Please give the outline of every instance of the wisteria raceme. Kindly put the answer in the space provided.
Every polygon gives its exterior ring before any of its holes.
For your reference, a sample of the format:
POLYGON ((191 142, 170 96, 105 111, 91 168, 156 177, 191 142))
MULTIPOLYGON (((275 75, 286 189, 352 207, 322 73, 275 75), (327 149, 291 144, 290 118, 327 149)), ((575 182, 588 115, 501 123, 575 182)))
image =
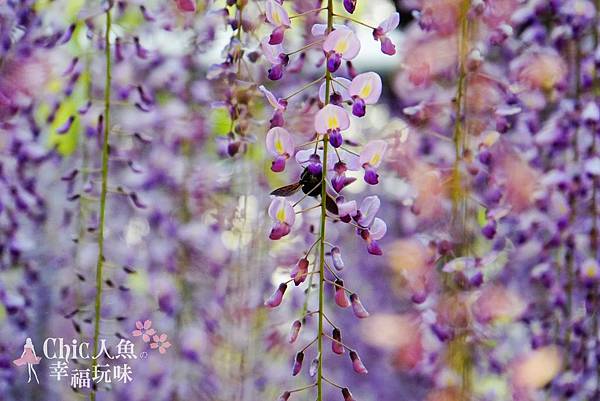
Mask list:
MULTIPOLYGON (((343 61, 350 61, 359 55, 361 44, 352 25, 334 24, 334 17, 351 20, 335 13, 334 2, 329 0, 326 7, 315 9, 314 13, 327 12, 327 24, 316 24, 310 29, 313 35, 325 39, 308 44, 303 48, 320 47, 324 60, 325 70, 321 77, 292 94, 297 96, 315 84, 322 83, 316 97, 320 101, 313 113, 314 125, 308 127, 310 141, 303 145, 285 128, 286 116, 293 112, 291 96, 285 97, 285 107, 271 91, 261 87, 269 103, 276 110, 266 137, 266 150, 275 157, 270 170, 277 173, 284 170, 286 161, 294 155, 302 171, 298 182, 273 190, 269 213, 274 222, 269 239, 278 240, 294 232, 292 228, 296 220, 295 214, 319 210, 320 227, 316 239, 291 271, 291 281, 298 285, 311 275, 306 293, 307 305, 315 275, 318 281, 318 320, 316 338, 296 356, 292 375, 299 375, 304 356, 311 344, 316 343, 317 353, 309 369, 309 377, 316 377, 317 399, 322 400, 324 383, 334 383, 324 375, 323 327, 325 322, 333 326, 332 351, 336 354, 342 354, 347 346, 342 342, 340 329, 325 314, 325 283, 333 284, 335 289, 334 301, 340 308, 352 306, 358 318, 369 316, 354 292, 350 300, 344 282, 325 260, 326 252, 331 255, 334 267, 338 272, 344 268, 339 244, 327 251, 326 227, 332 223, 339 222, 354 225, 358 235, 367 242, 368 253, 381 256, 383 252, 377 242, 386 234, 386 222, 374 216, 381 205, 377 196, 366 197, 358 208, 355 201, 346 201, 342 194, 356 179, 345 176, 348 170, 365 169, 364 181, 372 185, 380 183, 376 169, 384 161, 387 145, 383 139, 367 142, 359 154, 348 148, 343 133, 351 127, 351 117, 344 103, 352 103, 352 114, 358 117, 365 117, 367 105, 376 104, 382 93, 382 80, 376 72, 370 72, 348 77, 335 77, 343 61), (297 212, 294 208, 309 202, 311 198, 320 198, 320 203, 297 212), (304 195, 293 203, 285 198, 294 196, 301 189, 304 195), (309 256, 313 250, 318 253, 309 272, 309 256), (340 94, 336 97, 334 82, 340 85, 340 94), (349 85, 339 84, 344 79, 349 85), (313 148, 304 151, 303 146, 313 148)), ((290 17, 282 6, 273 0, 268 0, 266 6, 267 20, 275 27, 268 40, 262 39, 261 45, 272 65, 283 65, 291 61, 282 48, 268 46, 283 46, 283 32, 289 29, 288 37, 294 32, 290 25, 290 17)), ((280 306, 287 284, 280 284, 279 288, 264 304, 270 307, 280 306)), ((367 370, 356 352, 352 349, 350 356, 354 372, 366 375, 367 370)), ((395 27, 392 22, 376 30, 378 39, 395 27)), ((283 71, 273 72, 275 67, 271 67, 268 76, 272 81, 283 78, 283 71)), ((354 12, 357 2, 345 2, 344 7, 350 13, 354 12)), ((297 337, 296 321, 292 328, 292 339, 297 337)), ((388 45, 382 45, 383 52, 390 54, 388 45)), ((344 398, 351 397, 346 388, 344 398)))
POLYGON ((600 0, 147 0, 68 1, 0 0, 0 399, 10 401, 249 400, 564 401, 600 401, 600 273, 598 197, 600 178, 600 0))

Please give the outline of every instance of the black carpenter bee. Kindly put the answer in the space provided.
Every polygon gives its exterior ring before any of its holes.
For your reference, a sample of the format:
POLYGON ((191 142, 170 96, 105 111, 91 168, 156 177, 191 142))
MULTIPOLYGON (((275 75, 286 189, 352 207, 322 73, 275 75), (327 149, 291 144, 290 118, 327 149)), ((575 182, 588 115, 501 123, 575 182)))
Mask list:
MULTIPOLYGON (((298 182, 281 187, 276 189, 271 192, 271 195, 284 197, 288 197, 294 194, 301 189, 304 194, 317 198, 321 195, 321 189, 322 171, 317 174, 311 173, 307 166, 303 171, 298 182)), ((326 207, 329 212, 338 215, 338 208, 335 199, 327 192, 326 207)))

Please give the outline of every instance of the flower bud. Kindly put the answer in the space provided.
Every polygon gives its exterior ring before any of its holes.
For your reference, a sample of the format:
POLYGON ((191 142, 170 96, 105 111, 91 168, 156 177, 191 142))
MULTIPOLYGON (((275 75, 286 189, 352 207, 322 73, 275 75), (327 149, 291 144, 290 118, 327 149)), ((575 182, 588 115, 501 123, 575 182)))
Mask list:
POLYGON ((299 334, 302 325, 300 321, 298 320, 297 320, 293 322, 290 332, 289 337, 289 343, 294 343, 296 340, 299 334))
POLYGON ((343 280, 339 279, 338 278, 335 282, 336 287, 335 292, 335 296, 334 296, 336 304, 342 308, 346 308, 350 305, 350 301, 347 296, 346 293, 343 280))
POLYGON ((289 391, 285 391, 279 398, 278 401, 286 401, 290 398, 291 394, 289 391))
POLYGON ((340 271, 344 269, 345 266, 341 256, 341 251, 339 247, 336 246, 331 249, 331 254, 333 265, 336 269, 336 270, 340 271))
POLYGON ((344 401, 355 401, 349 389, 348 388, 344 388, 341 390, 344 398, 344 401))
POLYGON ((341 332, 338 328, 334 328, 332 334, 332 351, 337 354, 340 355, 344 353, 345 352, 345 348, 342 344, 341 332))
POLYGON ((274 308, 280 305, 282 301, 283 297, 284 294, 287 289, 287 284, 283 283, 281 284, 280 284, 277 290, 271 295, 267 301, 265 301, 265 306, 272 308, 274 308))
POLYGON ((350 295, 350 298, 353 310, 354 313, 357 318, 366 318, 370 315, 369 313, 364 307, 360 300, 358 295, 354 293, 350 295))
POLYGON ((353 14, 354 10, 355 12, 356 4, 357 0, 344 0, 343 3, 345 9, 348 13, 353 14))
POLYGON ((320 354, 316 354, 318 355, 313 359, 309 368, 309 375, 310 377, 314 377, 317 374, 320 361, 320 354))
POLYGON ((304 353, 299 351, 296 355, 295 360, 293 366, 292 376, 296 376, 301 370, 304 357, 304 353))
POLYGON ((368 372, 357 353, 354 351, 350 351, 350 359, 351 359, 354 371, 359 374, 367 374, 368 372))
POLYGON ((301 258, 297 263, 291 273, 291 278, 293 278, 296 286, 300 284, 305 281, 308 275, 308 271, 309 261, 305 258, 301 258))

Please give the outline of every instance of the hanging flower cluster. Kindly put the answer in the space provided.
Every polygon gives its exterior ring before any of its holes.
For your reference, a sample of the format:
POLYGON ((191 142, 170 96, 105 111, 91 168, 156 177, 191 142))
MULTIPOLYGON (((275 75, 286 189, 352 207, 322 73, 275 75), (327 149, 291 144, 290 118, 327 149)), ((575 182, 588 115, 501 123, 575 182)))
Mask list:
MULTIPOLYGON (((337 385, 323 374, 323 364, 325 359, 324 338, 330 339, 332 353, 340 355, 348 352, 354 371, 359 374, 366 374, 367 370, 356 351, 342 341, 342 332, 325 313, 325 286, 332 286, 334 303, 341 308, 351 307, 358 318, 369 317, 358 296, 346 286, 339 273, 345 268, 342 258, 343 246, 330 244, 326 238, 327 226, 348 225, 365 244, 369 254, 382 255, 383 251, 378 242, 386 235, 387 224, 377 216, 381 203, 377 195, 367 196, 359 202, 348 197, 346 188, 353 184, 360 174, 368 185, 378 185, 379 179, 378 168, 385 159, 387 144, 384 140, 360 139, 364 145, 358 150, 356 142, 346 140, 346 133, 353 124, 353 118, 363 118, 367 112, 367 105, 377 104, 382 92, 382 80, 376 72, 369 72, 356 75, 350 62, 360 53, 361 43, 352 25, 334 24, 334 18, 341 21, 354 19, 336 13, 333 1, 328 1, 326 6, 289 16, 282 1, 268 0, 265 5, 266 19, 273 27, 272 33, 261 41, 261 48, 271 65, 267 76, 272 80, 278 81, 290 73, 287 69, 297 53, 303 54, 313 49, 321 55, 317 65, 322 65, 324 70, 317 79, 284 98, 278 97, 264 86, 259 87, 274 110, 270 121, 271 126, 266 135, 266 149, 272 157, 271 170, 277 174, 292 169, 299 172, 299 178, 293 183, 274 190, 268 212, 273 222, 269 236, 270 240, 279 240, 298 231, 298 214, 309 220, 313 211, 318 211, 316 222, 320 227, 311 244, 291 270, 289 280, 280 284, 265 304, 269 309, 280 306, 291 282, 300 287, 308 279, 307 299, 315 281, 318 289, 319 305, 315 311, 303 310, 303 316, 292 324, 290 342, 295 342, 301 329, 307 324, 311 316, 318 316, 316 338, 296 354, 292 372, 294 376, 301 372, 305 355, 315 343, 317 349, 308 374, 316 379, 312 386, 283 393, 280 400, 287 400, 293 392, 316 387, 319 401, 322 396, 324 382, 340 389, 345 400, 351 400, 352 396, 347 388, 337 385), (327 16, 327 24, 316 21, 310 29, 312 40, 298 51, 286 52, 284 38, 294 34, 291 21, 297 18, 321 13, 327 16), (287 118, 297 106, 291 99, 314 85, 320 85, 319 91, 309 97, 307 113, 311 114, 312 122, 301 128, 301 132, 294 126, 288 128, 287 118), (348 65, 348 73, 340 71, 343 61, 348 65), (331 336, 326 333, 326 324, 331 325, 331 336), (315 253, 314 261, 310 261, 314 249, 315 253)), ((394 48, 386 34, 398 26, 399 17, 396 12, 378 28, 373 28, 373 36, 382 42, 382 52, 394 55, 394 48)), ((352 13, 357 2, 344 2, 346 11, 352 13)))

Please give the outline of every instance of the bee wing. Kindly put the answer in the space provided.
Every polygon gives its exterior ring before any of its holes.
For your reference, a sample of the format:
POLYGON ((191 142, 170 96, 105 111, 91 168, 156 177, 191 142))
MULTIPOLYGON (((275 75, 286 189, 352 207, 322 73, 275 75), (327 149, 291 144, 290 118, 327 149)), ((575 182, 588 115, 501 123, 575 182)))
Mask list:
POLYGON ((276 196, 288 197, 294 194, 301 188, 300 182, 288 185, 275 189, 269 194, 276 196))

